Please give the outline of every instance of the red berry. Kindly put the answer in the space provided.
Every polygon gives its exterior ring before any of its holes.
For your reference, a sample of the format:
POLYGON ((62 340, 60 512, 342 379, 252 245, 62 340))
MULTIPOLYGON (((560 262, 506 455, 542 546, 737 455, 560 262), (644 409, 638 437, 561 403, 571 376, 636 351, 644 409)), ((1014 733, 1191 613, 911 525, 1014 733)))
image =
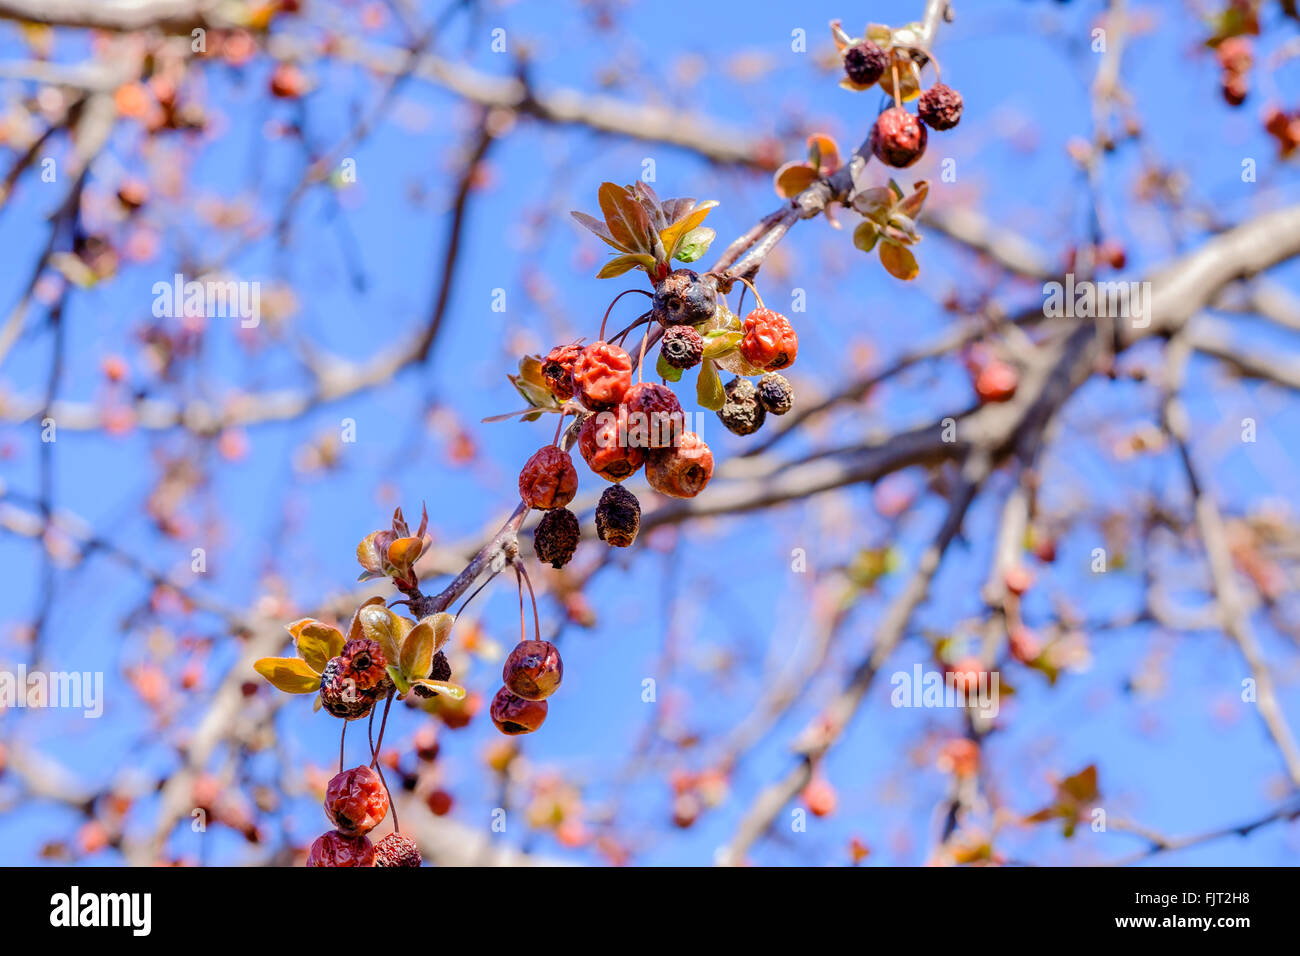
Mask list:
POLYGON ((624 406, 627 410, 629 443, 635 447, 656 449, 670 447, 685 429, 685 417, 676 395, 666 386, 654 383, 641 382, 631 386, 624 397, 624 406))
POLYGON ((560 685, 563 674, 563 664, 557 647, 549 641, 533 640, 520 642, 507 658, 503 667, 503 684, 516 695, 527 700, 536 701, 549 697, 560 685))
POLYGON ((573 397, 575 390, 573 378, 573 366, 583 349, 581 345, 572 344, 554 347, 542 361, 541 372, 548 386, 554 395, 562 401, 573 397))
POLYGON ((610 408, 622 402, 625 394, 632 382, 632 360, 629 354, 619 346, 603 341, 598 341, 584 348, 574 363, 572 375, 577 393, 583 404, 593 410, 610 408))
POLYGON ((980 676, 986 671, 980 658, 971 656, 963 659, 949 667, 949 673, 953 675, 955 691, 962 692, 968 697, 978 692, 980 676))
POLYGON ((310 867, 369 867, 375 865, 375 857, 374 848, 369 838, 364 835, 349 836, 333 831, 324 834, 313 843, 309 853, 306 865, 310 867))
POLYGON ((1042 654, 1042 644, 1035 634, 1028 628, 1021 626, 1011 630, 1009 637, 1009 646, 1012 656, 1022 663, 1030 664, 1042 654))
POLYGON ((677 445, 671 448, 652 451, 647 462, 646 477, 651 487, 663 494, 681 498, 693 498, 705 487, 712 476, 714 464, 711 450, 695 433, 687 431, 683 434, 677 445))
POLYGON ((812 778, 803 789, 801 797, 810 812, 816 817, 824 817, 833 813, 837 805, 837 795, 832 785, 823 777, 818 776, 812 778))
POLYGON ((454 803, 454 799, 450 793, 442 789, 438 789, 429 793, 426 799, 426 803, 432 813, 436 816, 445 816, 450 812, 454 803))
POLYGON ((521 499, 531 508, 542 510, 565 507, 572 501, 577 489, 577 474, 569 454, 555 445, 548 445, 538 450, 525 465, 519 476, 519 490, 521 499))
POLYGON ((903 107, 893 107, 881 113, 873 125, 869 140, 872 151, 879 160, 887 165, 898 168, 905 168, 915 163, 925 152, 927 137, 926 129, 919 119, 903 107))
POLYGON ((306 86, 305 78, 297 65, 289 62, 281 62, 275 67, 270 80, 270 92, 277 98, 298 98, 305 92, 306 86))
POLYGON ((375 866, 380 867, 421 867, 422 858, 416 843, 405 835, 394 832, 384 837, 374 848, 375 866))
POLYGON ((324 804, 326 816, 339 832, 345 835, 355 835, 367 833, 380 823, 387 814, 389 807, 388 794, 378 774, 367 765, 337 773, 328 783, 324 804))
POLYGON ((629 439, 628 416, 627 406, 620 404, 614 412, 609 410, 597 412, 587 418, 579 432, 578 443, 580 453, 592 471, 609 481, 619 482, 634 474, 644 462, 646 453, 643 448, 632 446, 629 439))
POLYGON ((1015 368, 1005 361, 993 358, 978 371, 975 380, 975 390, 982 402, 1004 402, 1014 397, 1018 383, 1018 374, 1015 368))
POLYGON ((1007 589, 1012 595, 1021 596, 1033 585, 1033 574, 1021 564, 1007 569, 1004 576, 1004 582, 1007 589))
POLYGON ((549 708, 546 700, 526 700, 502 686, 493 699, 490 709, 491 718, 500 732, 511 736, 530 733, 538 729, 545 720, 549 708))
POLYGON ((798 349, 798 337, 787 318, 771 309, 756 308, 747 315, 743 323, 744 335, 739 345, 739 351, 745 360, 758 368, 775 371, 786 368, 794 363, 798 349))

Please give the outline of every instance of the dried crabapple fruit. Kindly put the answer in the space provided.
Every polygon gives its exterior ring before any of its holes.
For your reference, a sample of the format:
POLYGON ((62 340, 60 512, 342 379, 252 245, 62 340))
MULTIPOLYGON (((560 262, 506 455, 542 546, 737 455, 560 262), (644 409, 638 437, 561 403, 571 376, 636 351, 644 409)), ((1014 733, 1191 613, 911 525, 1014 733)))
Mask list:
POLYGON ((717 281, 708 276, 702 276, 690 269, 678 269, 666 276, 656 289, 652 304, 652 314, 656 321, 665 326, 682 324, 697 325, 713 318, 717 307, 717 281))
POLYGON ((595 518, 598 537, 612 546, 619 547, 628 547, 633 543, 638 533, 641 511, 637 498, 623 486, 615 484, 607 488, 602 494, 595 514, 595 518))
POLYGON ((872 152, 882 163, 897 168, 905 168, 915 163, 924 154, 927 138, 926 128, 918 118, 903 107, 893 107, 880 113, 871 129, 869 141, 872 152))
POLYGON ((689 325, 670 325, 664 333, 661 342, 661 353, 667 365, 679 369, 689 369, 699 364, 703 354, 703 338, 697 330, 689 325))
POLYGON ((538 701, 549 697, 561 684, 563 673, 563 664, 557 647, 550 642, 542 640, 521 641, 508 656, 503 667, 503 683, 508 690, 517 696, 530 701, 538 701))
POLYGON ((584 347, 577 343, 553 347, 542 361, 541 372, 546 383, 554 396, 562 401, 572 398, 575 393, 575 385, 573 379, 573 366, 584 347))
POLYGON ((783 415, 791 409, 793 404, 793 390, 789 381, 778 373, 770 372, 763 375, 758 382, 756 387, 758 399, 766 410, 775 415, 783 415))
POLYGON ((685 429, 685 417, 679 401, 671 389, 656 383, 640 382, 630 387, 625 395, 624 406, 627 410, 628 424, 628 443, 635 447, 653 449, 669 447, 685 429))
POLYGON ((760 429, 766 417, 766 410, 759 400, 756 387, 748 378, 736 377, 724 387, 726 399, 717 415, 727 429, 735 434, 743 436, 752 434, 760 429))
POLYGON ((847 76, 852 82, 861 86, 871 86, 880 79, 888 65, 889 57, 888 53, 872 40, 864 40, 845 49, 842 54, 843 64, 847 76))
POLYGON ((566 507, 547 511, 543 516, 534 532, 534 549, 539 561, 546 563, 557 569, 563 568, 574 555, 580 536, 578 517, 566 507))
POLYGON ((587 418, 578 434, 578 445, 580 453, 593 472, 612 482, 622 481, 636 472, 644 462, 646 453, 643 448, 632 446, 628 439, 628 414, 626 406, 620 405, 616 410, 596 412, 587 418))
POLYGON ((490 706, 490 716, 497 729, 504 734, 512 736, 534 732, 541 726, 547 716, 548 704, 544 699, 535 701, 522 698, 505 687, 501 687, 497 692, 490 706))
POLYGON ((607 409, 620 403, 632 382, 632 358, 623 348, 608 342, 598 341, 584 348, 573 364, 572 376, 577 395, 586 407, 593 410, 607 409))
POLYGON ((374 848, 375 867, 419 867, 422 863, 422 857, 416 843, 405 835, 395 832, 384 837, 374 848))
POLYGON ((1004 402, 1014 397, 1018 383, 1018 374, 1015 368, 1003 360, 994 358, 988 361, 976 374, 974 385, 978 397, 984 402, 1004 402))
POLYGON ((758 368, 768 370, 779 370, 791 366, 797 357, 798 341, 797 335, 788 319, 776 311, 765 308, 756 308, 747 315, 742 325, 744 336, 738 346, 739 351, 746 361, 758 368))
POLYGON ((569 454, 556 446, 548 445, 538 450, 526 463, 519 476, 519 490, 521 499, 531 508, 546 510, 564 507, 572 501, 577 489, 577 473, 569 454))
POLYGON ((369 867, 375 865, 374 847, 368 837, 364 835, 349 836, 331 830, 319 837, 312 845, 306 863, 307 867, 369 867))
POLYGON ((651 451, 646 466, 646 478, 653 489, 671 497, 692 498, 701 492, 712 476, 714 463, 711 451, 706 443, 701 440, 697 434, 688 431, 683 434, 677 445, 671 448, 651 451))
POLYGON ((943 131, 955 127, 961 119, 963 104, 961 94, 942 83, 937 83, 922 94, 918 101, 918 114, 921 120, 932 129, 943 131))
POLYGON ((342 834, 350 836, 367 833, 384 820, 389 810, 389 800, 387 792, 378 774, 368 766, 361 766, 338 773, 328 783, 324 803, 325 813, 331 824, 342 834))

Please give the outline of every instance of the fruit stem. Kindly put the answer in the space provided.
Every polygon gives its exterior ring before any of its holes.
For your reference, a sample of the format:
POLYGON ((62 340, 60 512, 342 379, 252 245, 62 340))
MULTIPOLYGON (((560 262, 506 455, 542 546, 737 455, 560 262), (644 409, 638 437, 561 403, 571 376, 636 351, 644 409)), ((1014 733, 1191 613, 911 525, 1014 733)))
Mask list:
POLYGON ((897 59, 896 55, 891 52, 890 60, 893 83, 893 95, 896 108, 902 108, 902 104, 897 59))
POLYGON ((642 339, 638 360, 638 364, 637 383, 642 382, 644 360, 648 344, 650 329, 648 323, 642 339))
POLYGON ((759 310, 765 308, 762 298, 755 286, 750 280, 742 276, 738 276, 737 279, 751 290, 755 296, 759 310))
POLYGON ((564 420, 568 412, 562 408, 559 418, 553 440, 553 445, 558 446, 564 420))
POLYGON ((652 293, 636 288, 632 288, 623 291, 616 296, 610 304, 602 320, 598 341, 605 341, 605 329, 608 318, 614 306, 624 295, 635 292, 653 298, 652 293))
MULTIPOLYGON (((540 627, 537 603, 532 584, 525 567, 522 562, 516 563, 516 570, 522 577, 523 582, 527 585, 532 605, 533 613, 534 617, 535 639, 540 641, 540 627)), ((521 634, 522 632, 522 590, 521 592, 521 634)))
MULTIPOLYGON (((396 806, 394 801, 382 767, 379 763, 379 757, 381 750, 389 712, 395 691, 390 691, 386 699, 379 733, 378 744, 374 740, 373 735, 369 733, 372 753, 372 759, 371 768, 377 772, 384 786, 389 799, 389 807, 393 817, 394 825, 394 831, 400 833, 400 826, 396 806)), ((371 716, 370 731, 373 731, 373 719, 374 713, 372 709, 371 716)))
POLYGON ((345 719, 343 722, 340 738, 339 761, 339 772, 343 773, 344 757, 344 743, 346 734, 347 722, 345 719))

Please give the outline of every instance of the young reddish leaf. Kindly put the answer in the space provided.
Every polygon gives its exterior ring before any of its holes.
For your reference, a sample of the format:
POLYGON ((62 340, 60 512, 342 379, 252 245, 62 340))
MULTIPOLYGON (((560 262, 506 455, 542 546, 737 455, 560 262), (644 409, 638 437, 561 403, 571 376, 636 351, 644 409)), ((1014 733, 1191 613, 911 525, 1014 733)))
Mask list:
POLYGON ((652 253, 653 249, 649 218, 644 208, 625 188, 609 181, 601 185, 598 192, 598 201, 611 235, 629 253, 652 253))
POLYGON ((362 631, 360 618, 361 612, 364 608, 376 605, 386 605, 385 599, 381 596, 375 595, 363 602, 354 613, 350 623, 347 635, 347 640, 352 640, 360 638, 364 636, 362 631))
POLYGON ((421 538, 411 537, 402 537, 393 542, 388 549, 388 559, 391 565, 397 568, 409 568, 421 554, 424 549, 424 543, 421 538))
POLYGON ((649 185, 643 181, 638 179, 632 187, 638 199, 648 215, 653 229, 658 230, 666 227, 669 223, 657 195, 649 185))
POLYGON ((597 274, 597 278, 609 278, 621 275, 636 267, 643 267, 650 270, 656 264, 653 256, 640 253, 634 253, 617 256, 608 261, 597 274))
POLYGON ((571 211, 571 216, 583 226, 614 248, 622 252, 632 251, 625 248, 617 242, 604 222, 584 213, 577 211, 571 211))
POLYGON ((356 556, 359 563, 366 571, 383 576, 383 556, 376 543, 376 539, 382 532, 376 531, 368 535, 357 545, 356 556))
POLYGON ((895 210, 914 220, 918 218, 928 194, 928 181, 919 181, 914 184, 914 192, 901 199, 895 210))
POLYGON ((446 612, 438 612, 424 619, 434 630, 434 652, 441 650, 448 642, 455 620, 455 616, 446 612))
POLYGON ((792 199, 817 181, 818 177, 816 172, 807 162, 791 162, 785 164, 778 169, 774 175, 774 189, 782 198, 792 199))
POLYGON ((671 225, 690 213, 696 207, 696 200, 691 196, 690 198, 678 198, 665 201, 662 206, 668 225, 671 225))
POLYGON ((892 242, 887 242, 880 245, 879 252, 881 263, 890 274, 901 280, 908 281, 915 278, 919 273, 919 266, 913 254, 905 247, 892 242))
POLYGON ((254 663, 254 669, 278 689, 286 693, 297 694, 313 693, 320 690, 321 675, 311 669, 307 662, 299 658, 262 658, 254 663))

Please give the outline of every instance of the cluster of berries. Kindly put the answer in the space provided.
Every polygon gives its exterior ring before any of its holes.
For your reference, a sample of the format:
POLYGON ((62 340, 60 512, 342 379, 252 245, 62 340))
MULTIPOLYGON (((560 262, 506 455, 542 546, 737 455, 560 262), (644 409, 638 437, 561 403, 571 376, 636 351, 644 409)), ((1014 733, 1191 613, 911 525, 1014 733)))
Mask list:
POLYGON ((367 835, 384 820, 390 809, 389 793, 380 775, 370 766, 361 766, 338 773, 332 778, 327 787, 324 803, 326 817, 335 829, 320 836, 310 848, 307 863, 308 867, 419 867, 423 861, 415 841, 395 831, 374 844, 367 835))
POLYGON ((911 26, 895 30, 879 25, 870 25, 863 38, 850 38, 835 21, 832 25, 833 35, 841 56, 845 75, 842 85, 854 90, 867 90, 878 84, 894 101, 894 106, 880 113, 872 127, 869 142, 873 154, 884 164, 897 168, 906 168, 917 162, 924 153, 927 142, 927 128, 942 131, 955 127, 960 121, 963 105, 962 97, 957 91, 939 81, 922 93, 919 78, 919 65, 933 61, 933 56, 911 44, 916 32, 911 26), (917 114, 912 114, 902 103, 919 95, 917 114))
POLYGON ((548 706, 547 698, 559 687, 563 674, 563 664, 557 647, 550 642, 542 640, 521 640, 507 658, 503 668, 503 685, 496 694, 491 705, 490 714, 494 724, 503 734, 514 736, 533 732, 541 726, 547 716, 548 706))

